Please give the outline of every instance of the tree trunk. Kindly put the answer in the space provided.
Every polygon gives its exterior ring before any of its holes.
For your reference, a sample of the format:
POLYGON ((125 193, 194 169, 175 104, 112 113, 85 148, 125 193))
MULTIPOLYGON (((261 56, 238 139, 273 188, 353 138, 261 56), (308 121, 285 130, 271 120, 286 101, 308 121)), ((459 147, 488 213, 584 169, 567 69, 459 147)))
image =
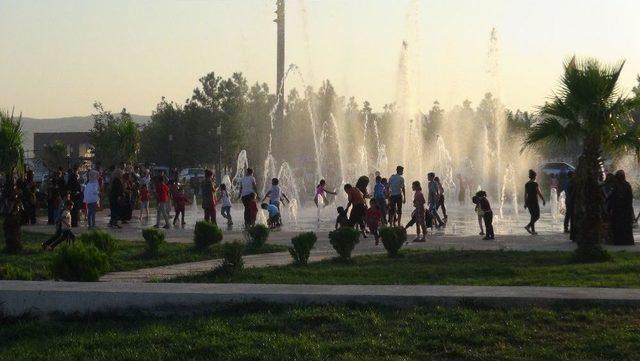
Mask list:
POLYGON ((603 223, 602 214, 604 202, 604 196, 598 181, 600 174, 600 162, 601 147, 600 136, 592 135, 585 139, 583 151, 579 161, 577 171, 574 210, 574 223, 576 227, 575 240, 578 246, 575 256, 576 260, 582 262, 594 262, 608 260, 608 255, 602 247, 603 223))

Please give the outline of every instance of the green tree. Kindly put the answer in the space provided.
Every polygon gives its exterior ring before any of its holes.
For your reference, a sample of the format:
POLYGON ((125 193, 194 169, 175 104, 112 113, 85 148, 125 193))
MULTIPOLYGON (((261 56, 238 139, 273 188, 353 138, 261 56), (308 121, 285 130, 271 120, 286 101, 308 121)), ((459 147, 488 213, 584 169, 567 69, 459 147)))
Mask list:
POLYGON ((602 234, 602 209, 604 201, 598 180, 601 175, 601 156, 603 151, 616 151, 622 149, 634 149, 637 155, 640 151, 639 130, 630 117, 630 110, 637 105, 637 100, 628 98, 619 92, 618 81, 624 62, 611 66, 606 66, 594 59, 577 60, 574 58, 564 64, 564 73, 559 91, 550 102, 541 107, 541 120, 530 128, 524 143, 525 148, 545 143, 565 144, 569 141, 578 140, 582 145, 582 152, 579 159, 576 177, 576 187, 574 216, 575 232, 574 239, 577 243, 576 259, 582 261, 597 261, 607 259, 609 255, 601 248, 602 234))
POLYGON ((66 167, 68 162, 67 159, 68 154, 66 145, 57 139, 53 144, 45 145, 42 151, 42 160, 47 169, 51 170, 55 170, 61 167, 66 167))
POLYGON ((4 111, 0 111, 0 172, 4 173, 5 176, 12 177, 15 171, 20 175, 24 169, 24 160, 23 137, 21 123, 21 118, 15 119, 13 115, 10 115, 4 111))
POLYGON ((140 131, 138 126, 133 120, 130 114, 124 109, 117 115, 103 109, 102 103, 95 102, 94 107, 97 113, 93 115, 94 119, 94 127, 90 132, 90 136, 91 142, 94 147, 94 154, 95 160, 101 162, 104 166, 114 165, 122 163, 133 163, 136 159, 140 145, 140 131))

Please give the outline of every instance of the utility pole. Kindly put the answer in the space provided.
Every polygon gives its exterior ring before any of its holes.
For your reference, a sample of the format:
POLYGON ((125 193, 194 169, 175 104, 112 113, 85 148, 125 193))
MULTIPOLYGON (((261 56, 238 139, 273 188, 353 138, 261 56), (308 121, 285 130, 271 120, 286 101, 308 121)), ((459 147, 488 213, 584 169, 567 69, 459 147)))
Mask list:
POLYGON ((275 115, 276 125, 276 129, 283 129, 281 128, 284 118, 284 85, 285 63, 285 0, 277 0, 276 3, 277 8, 276 13, 277 17, 274 21, 277 25, 277 81, 276 83, 277 107, 275 115))

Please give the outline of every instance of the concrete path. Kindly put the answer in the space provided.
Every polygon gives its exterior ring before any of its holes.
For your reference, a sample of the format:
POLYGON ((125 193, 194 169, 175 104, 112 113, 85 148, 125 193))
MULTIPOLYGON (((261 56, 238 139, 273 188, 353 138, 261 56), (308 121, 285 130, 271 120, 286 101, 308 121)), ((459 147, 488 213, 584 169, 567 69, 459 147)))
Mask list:
MULTIPOLYGON (((128 282, 132 283, 149 282, 155 282, 167 280, 180 276, 191 274, 205 273, 222 264, 222 259, 219 259, 178 264, 128 271, 108 273, 100 278, 100 282, 128 282)), ((243 257, 245 268, 252 268, 287 265, 292 262, 291 255, 287 252, 277 252, 264 254, 250 255, 243 257)), ((336 257, 335 251, 313 251, 308 262, 315 262, 336 257)), ((384 249, 380 249, 362 252, 353 252, 354 256, 365 254, 385 253, 384 249)))
POLYGON ((640 289, 585 288, 530 287, 439 286, 357 285, 290 285, 268 284, 178 284, 156 283, 85 283, 38 281, 0 281, 0 312, 7 316, 19 316, 25 314, 44 317, 54 314, 78 314, 133 309, 155 312, 191 313, 195 311, 206 311, 219 304, 254 302, 264 302, 280 304, 373 304, 403 307, 425 304, 462 305, 470 303, 493 306, 553 305, 560 304, 621 305, 640 306, 640 289))

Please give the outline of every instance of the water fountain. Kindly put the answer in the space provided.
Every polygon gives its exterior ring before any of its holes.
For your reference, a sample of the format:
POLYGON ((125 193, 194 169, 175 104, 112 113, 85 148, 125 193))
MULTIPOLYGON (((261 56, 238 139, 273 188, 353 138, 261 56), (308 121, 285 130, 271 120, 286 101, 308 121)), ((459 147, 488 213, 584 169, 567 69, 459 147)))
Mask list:
POLYGON ((434 167, 434 171, 437 177, 438 176, 445 191, 446 197, 450 199, 456 194, 457 187, 454 180, 453 169, 453 164, 451 156, 445 145, 443 137, 436 135, 436 158, 434 167))
POLYGON ((517 190, 514 171, 512 165, 508 164, 505 170, 500 195, 500 205, 499 209, 500 219, 505 219, 504 212, 505 204, 508 198, 511 200, 514 214, 514 218, 517 219, 519 214, 519 210, 517 196, 517 190))
POLYGON ((228 189, 233 196, 236 197, 239 195, 240 180, 244 177, 249 166, 246 150, 242 149, 239 153, 237 158, 236 167, 236 172, 234 176, 231 180, 228 189))

